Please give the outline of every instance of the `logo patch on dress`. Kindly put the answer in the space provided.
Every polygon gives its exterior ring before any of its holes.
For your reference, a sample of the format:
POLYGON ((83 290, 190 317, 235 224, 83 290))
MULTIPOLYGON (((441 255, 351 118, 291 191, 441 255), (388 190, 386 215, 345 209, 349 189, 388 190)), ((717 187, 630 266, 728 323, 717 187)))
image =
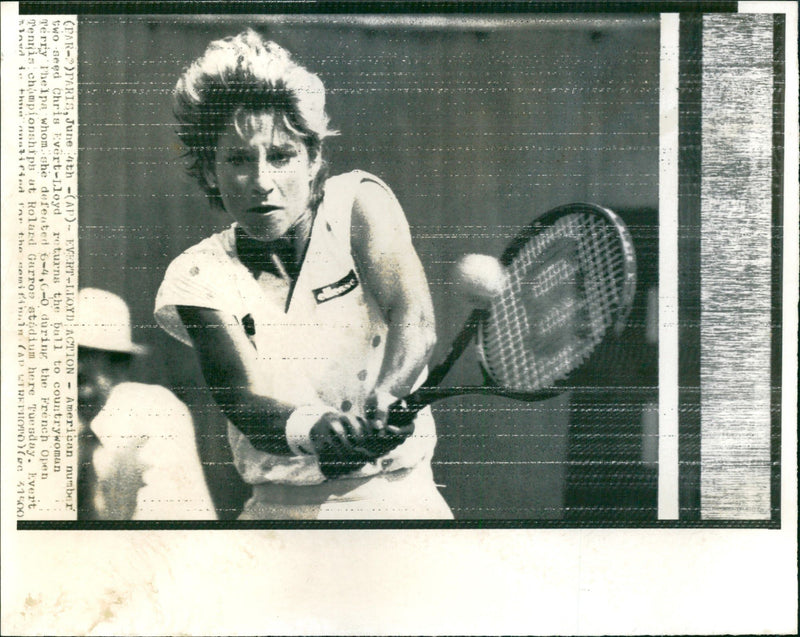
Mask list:
POLYGON ((359 286, 358 279, 354 271, 352 269, 347 275, 338 281, 328 285, 313 290, 314 296, 318 304, 322 303, 346 294, 359 286))

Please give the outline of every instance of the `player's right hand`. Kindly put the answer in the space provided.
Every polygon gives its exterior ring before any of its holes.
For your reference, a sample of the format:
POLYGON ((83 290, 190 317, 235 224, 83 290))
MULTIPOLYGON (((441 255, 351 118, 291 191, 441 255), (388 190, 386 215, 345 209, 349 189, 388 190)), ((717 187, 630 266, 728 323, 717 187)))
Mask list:
POLYGON ((343 456, 354 457, 361 456, 366 462, 376 457, 365 444, 370 432, 367 422, 363 419, 343 413, 331 411, 324 414, 313 426, 310 432, 310 437, 316 453, 339 454, 343 456))
POLYGON ((378 456, 385 455, 401 444, 414 433, 415 428, 413 416, 401 423, 389 419, 391 407, 398 404, 398 399, 391 393, 375 389, 367 398, 365 404, 365 413, 367 420, 367 425, 370 430, 371 435, 365 440, 364 445, 370 451, 378 456))
POLYGON ((327 478, 335 478, 357 470, 377 457, 374 451, 370 451, 366 442, 372 432, 366 421, 360 418, 339 412, 328 412, 322 416, 312 428, 310 434, 311 440, 318 458, 320 469, 327 478))

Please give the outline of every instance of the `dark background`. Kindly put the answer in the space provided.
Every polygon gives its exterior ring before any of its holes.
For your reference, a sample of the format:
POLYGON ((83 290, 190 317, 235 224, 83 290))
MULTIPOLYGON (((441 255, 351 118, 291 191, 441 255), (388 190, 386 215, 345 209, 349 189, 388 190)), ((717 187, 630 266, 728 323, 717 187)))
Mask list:
MULTIPOLYGON (((326 152, 333 175, 359 167, 386 179, 404 207, 435 298, 441 354, 468 314, 446 280, 448 268, 463 252, 499 253, 521 226, 552 207, 574 201, 598 202, 621 212, 636 238, 640 269, 639 293, 628 333, 629 355, 597 367, 595 399, 572 400, 569 395, 528 405, 498 398, 462 397, 437 404, 439 439, 433 471, 457 519, 641 519, 655 514, 653 420, 641 415, 657 398, 657 347, 647 336, 647 297, 653 298, 657 261, 659 66, 659 22, 656 16, 532 17, 510 15, 500 19, 354 17, 158 17, 84 17, 80 25, 80 285, 106 288, 123 296, 131 307, 135 339, 152 347, 137 369, 139 379, 169 387, 192 408, 208 479, 222 517, 234 517, 246 492, 232 471, 222 419, 204 386, 192 351, 160 331, 152 317, 154 297, 168 263, 183 250, 230 223, 223 213, 212 212, 198 188, 183 172, 182 148, 172 130, 171 91, 182 69, 203 52, 209 41, 253 26, 278 42, 325 81, 332 124, 342 135, 329 141, 326 152)), ((479 382, 472 352, 452 371, 451 382, 479 382)))

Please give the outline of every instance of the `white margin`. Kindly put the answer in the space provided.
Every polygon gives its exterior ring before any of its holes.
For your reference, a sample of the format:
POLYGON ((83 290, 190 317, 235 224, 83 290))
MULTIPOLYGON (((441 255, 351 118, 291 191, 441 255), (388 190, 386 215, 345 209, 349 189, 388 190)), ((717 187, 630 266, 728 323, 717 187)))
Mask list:
POLYGON ((679 501, 678 432, 679 422, 678 399, 678 351, 678 197, 679 118, 678 101, 679 75, 679 13, 661 14, 660 67, 659 236, 659 400, 658 441, 658 520, 676 520, 679 516, 679 501))

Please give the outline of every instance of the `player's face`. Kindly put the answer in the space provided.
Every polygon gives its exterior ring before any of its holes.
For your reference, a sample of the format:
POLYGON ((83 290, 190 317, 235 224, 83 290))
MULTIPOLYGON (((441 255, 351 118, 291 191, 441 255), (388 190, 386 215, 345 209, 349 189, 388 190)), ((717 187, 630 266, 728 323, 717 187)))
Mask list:
POLYGON ((318 162, 312 161, 302 140, 285 129, 278 118, 267 112, 240 114, 230 123, 218 139, 215 160, 215 180, 225 208, 250 237, 264 241, 271 241, 286 235, 291 228, 310 217, 309 202, 314 178, 319 168, 318 162))

